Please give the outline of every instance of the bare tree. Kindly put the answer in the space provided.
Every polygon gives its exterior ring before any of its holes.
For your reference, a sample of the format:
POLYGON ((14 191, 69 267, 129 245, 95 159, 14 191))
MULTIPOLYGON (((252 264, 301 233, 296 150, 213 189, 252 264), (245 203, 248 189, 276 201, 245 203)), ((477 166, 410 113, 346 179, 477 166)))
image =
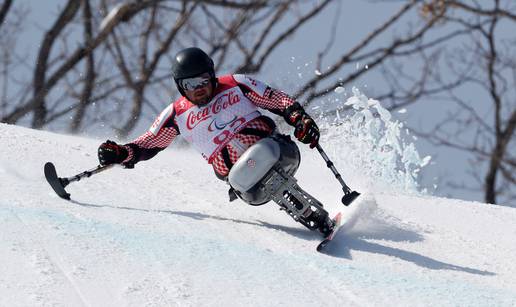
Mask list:
MULTIPOLYGON (((151 109, 153 114, 157 113, 165 104, 169 103, 168 99, 154 99, 158 86, 168 90, 173 87, 170 65, 172 58, 170 50, 174 47, 178 50, 187 46, 196 45, 201 42, 206 50, 215 58, 218 66, 225 65, 227 55, 231 53, 230 69, 237 70, 245 65, 233 63, 236 58, 245 62, 250 60, 249 51, 255 52, 261 48, 268 54, 288 37, 292 35, 307 21, 323 9, 331 1, 326 1, 312 9, 305 15, 299 17, 297 22, 286 31, 279 34, 271 46, 261 46, 261 41, 278 21, 292 7, 299 4, 299 1, 289 0, 270 4, 259 1, 252 1, 246 4, 240 4, 222 1, 186 1, 163 4, 157 4, 142 14, 131 23, 126 24, 116 29, 100 50, 105 48, 118 69, 118 74, 105 79, 101 83, 114 85, 105 87, 105 91, 93 96, 92 101, 111 99, 113 107, 110 112, 104 109, 105 114, 117 118, 114 129, 118 131, 118 136, 124 138, 133 130, 145 107, 151 109), (253 48, 245 47, 243 42, 252 30, 263 31, 253 48), (127 92, 119 91, 123 88, 132 91, 131 107, 125 96, 127 92), (266 30, 260 30, 266 22, 266 30), (220 15, 226 16, 225 20, 220 19, 220 15), (224 14, 225 10, 235 14, 224 14), (170 24, 169 20, 175 20, 175 24, 170 24)), ((262 57, 261 63, 249 70, 258 71, 265 61, 267 55, 262 57)), ((98 74, 105 76, 105 72, 98 74)))
MULTIPOLYGON (((72 69, 83 59, 95 50, 104 41, 117 25, 123 22, 127 22, 137 14, 151 6, 160 0, 148 0, 123 5, 116 8, 112 15, 106 16, 105 23, 101 24, 101 28, 98 34, 82 46, 79 46, 72 54, 67 54, 64 58, 54 65, 59 66, 48 76, 46 76, 48 69, 41 69, 44 71, 35 70, 34 86, 38 88, 31 99, 24 101, 21 105, 16 107, 1 119, 2 122, 11 123, 15 123, 29 113, 34 112, 33 127, 40 127, 44 124, 48 123, 45 104, 45 99, 49 93, 66 75, 72 69)), ((77 5, 78 1, 69 1, 68 5, 63 9, 60 15, 54 24, 51 31, 48 31, 43 42, 38 60, 43 60, 43 64, 38 63, 37 67, 46 67, 46 60, 43 56, 49 53, 55 38, 55 32, 61 32, 60 26, 64 26, 70 22, 70 15, 75 15, 79 7, 77 5)))
POLYGON ((152 78, 158 67, 159 62, 168 50, 181 29, 188 20, 189 16, 193 13, 198 5, 197 3, 189 4, 188 1, 183 1, 174 22, 169 27, 165 26, 166 22, 162 21, 163 25, 159 25, 157 20, 158 16, 158 6, 155 4, 145 18, 146 26, 139 30, 133 29, 132 33, 139 33, 139 37, 135 38, 139 46, 138 51, 126 52, 134 47, 131 41, 126 39, 126 35, 120 37, 117 32, 113 32, 112 39, 108 44, 108 48, 116 62, 127 88, 133 91, 132 105, 129 117, 123 125, 118 130, 120 137, 125 138, 134 128, 141 114, 145 97, 145 91, 148 86, 152 82, 152 78), (157 38, 153 43, 151 48, 150 40, 151 35, 156 28, 167 29, 163 39, 157 38), (134 60, 138 60, 136 65, 128 64, 134 60), (137 69, 137 73, 132 71, 137 69), (133 56, 138 53, 136 57, 133 56))
MULTIPOLYGON (((83 121, 87 107, 89 106, 94 88, 96 75, 94 53, 92 52, 86 56, 85 70, 86 70, 83 90, 79 102, 78 106, 70 126, 70 131, 75 133, 79 132, 79 130, 83 121)), ((91 41, 93 34, 92 14, 89 0, 84 0, 83 11, 84 37, 85 42, 91 41)))
POLYGON ((46 90, 45 86, 46 82, 45 78, 47 73, 47 65, 52 47, 63 29, 70 23, 79 9, 80 5, 80 1, 70 0, 68 2, 55 22, 50 29, 46 32, 37 57, 33 81, 34 103, 34 115, 32 123, 32 127, 39 128, 44 124, 47 112, 45 102, 46 90))
MULTIPOLYGON (((332 94, 337 87, 351 84, 378 68, 384 74, 388 90, 374 97, 387 103, 389 110, 400 108, 412 103, 438 99, 457 102, 458 110, 437 125, 431 133, 418 133, 437 144, 462 150, 474 156, 476 161, 473 172, 478 179, 479 186, 470 189, 484 189, 486 203, 497 203, 497 195, 503 196, 505 201, 516 200, 515 180, 514 133, 516 122, 515 85, 516 79, 515 60, 516 41, 504 36, 503 30, 515 25, 516 7, 511 1, 493 0, 489 5, 485 2, 472 4, 468 1, 447 1, 443 0, 421 1, 408 1, 393 15, 335 60, 331 61, 328 69, 322 69, 321 64, 326 52, 321 52, 317 61, 319 73, 303 83, 295 96, 307 106, 324 97, 332 94), (460 97, 459 92, 479 86, 486 92, 486 99, 484 104, 490 102, 492 113, 488 118, 460 97), (399 35, 386 44, 376 43, 382 36, 391 33, 393 29, 407 28, 410 18, 418 15, 423 17, 416 24, 412 19, 412 29, 404 35, 399 35), (366 69, 355 70, 346 68, 361 62, 366 69), (419 61, 418 70, 406 68, 414 65, 415 61, 419 61), (479 162, 487 166, 485 171, 477 167, 479 162), (455 58, 451 64, 449 58, 455 58)), ((249 60, 243 67, 253 70, 249 60)), ((257 56, 253 54, 248 60, 257 56)))
POLYGON ((12 4, 12 0, 5 0, 0 8, 0 27, 2 26, 8 13, 10 9, 12 4))
POLYGON ((419 61, 422 68, 420 78, 413 78, 413 73, 405 71, 399 63, 392 62, 383 67, 386 78, 391 86, 391 92, 380 97, 385 100, 390 100, 392 106, 399 106, 400 102, 409 101, 445 101, 456 104, 454 108, 429 131, 418 131, 419 135, 437 145, 456 149, 473 158, 470 174, 477 180, 477 186, 450 185, 455 188, 477 191, 484 190, 484 201, 488 203, 506 203, 516 200, 515 160, 516 96, 516 40, 509 38, 512 34, 510 28, 516 26, 516 6, 510 1, 495 0, 479 2, 434 0, 425 2, 419 7, 425 20, 432 20, 439 16, 439 25, 433 30, 435 39, 423 41, 418 46, 419 50, 403 59, 412 63, 419 61), (472 99, 471 92, 476 93, 472 99))
POLYGON ((27 15, 29 11, 25 6, 13 7, 11 1, 5 1, 0 10, 0 117, 5 114, 8 107, 13 102, 15 97, 19 97, 27 93, 28 85, 21 86, 19 89, 15 89, 15 85, 19 82, 16 72, 24 71, 26 67, 26 55, 22 52, 17 52, 18 33, 23 32, 25 24, 22 18, 27 15))
MULTIPOLYGON (((189 45, 200 43, 216 58, 219 66, 225 65, 227 55, 231 53, 230 69, 252 73, 258 72, 273 50, 291 36, 309 20, 321 12, 332 1, 326 0, 298 18, 294 24, 271 40, 271 45, 263 45, 263 40, 271 35, 271 29, 289 16, 288 11, 295 6, 299 6, 304 2, 297 0, 288 0, 273 2, 256 0, 243 3, 236 1, 185 0, 181 1, 151 0, 122 3, 104 0, 92 1, 68 1, 50 28, 45 32, 34 67, 34 77, 32 83, 32 98, 19 98, 19 102, 2 108, 2 122, 15 123, 28 115, 32 115, 31 127, 40 128, 74 111, 69 130, 77 132, 84 123, 84 118, 88 116, 88 105, 96 103, 107 105, 108 100, 118 101, 117 105, 124 105, 124 110, 131 109, 131 114, 124 119, 125 124, 116 128, 123 137, 132 131, 146 104, 153 109, 160 109, 151 103, 146 93, 149 85, 160 84, 171 77, 169 69, 171 57, 171 48, 179 49, 189 45), (84 35, 84 42, 74 50, 70 51, 67 34, 81 28, 84 35), (124 88, 133 92, 132 106, 128 109, 125 100, 117 96, 124 88), (251 47, 243 43, 254 32, 261 32, 251 47), (104 67, 118 67, 118 75, 104 67), (78 21, 78 13, 82 5, 82 22, 78 21), (77 92, 77 84, 82 84, 82 94, 77 92), (235 59, 242 59, 242 65, 234 64, 235 59), (84 60, 84 69, 79 69, 77 65, 84 60), (66 93, 62 89, 58 84, 65 85, 66 93), (98 61, 96 53, 101 54, 98 61), (261 49, 262 55, 256 55, 261 49), (170 25, 170 20, 176 21, 170 25), (66 104, 68 94, 70 99, 66 104)), ((105 107, 105 115, 114 108, 105 107)))
MULTIPOLYGON (((331 95, 336 88, 353 84, 373 71, 382 72, 386 87, 374 94, 392 110, 413 103, 439 99, 455 103, 458 109, 429 132, 417 132, 437 144, 460 149, 473 156, 486 167, 475 172, 480 184, 484 189, 486 202, 495 203, 501 194, 506 199, 514 198, 516 159, 513 154, 516 113, 514 105, 516 82, 515 41, 500 34, 504 28, 516 24, 516 6, 509 0, 494 0, 490 2, 439 0, 404 0, 398 10, 379 24, 360 41, 346 49, 339 46, 340 55, 332 58, 329 51, 335 46, 338 9, 345 1, 322 0, 315 2, 296 0, 265 1, 261 0, 238 1, 224 0, 148 0, 123 2, 112 0, 69 0, 62 8, 52 25, 44 31, 37 57, 31 64, 21 63, 32 70, 33 78, 19 83, 16 98, 6 99, 13 52, 3 47, 0 55, 2 93, 0 97, 0 122, 17 123, 31 115, 30 126, 40 128, 61 121, 75 133, 92 124, 110 123, 121 138, 128 137, 143 116, 152 116, 169 103, 169 97, 175 94, 170 69, 173 54, 184 47, 195 45, 204 48, 216 61, 218 67, 232 72, 259 73, 271 59, 271 55, 322 13, 332 8, 336 11, 334 23, 328 22, 327 33, 331 33, 327 46, 320 46, 315 61, 319 73, 302 82, 294 96, 307 106, 331 95), (460 92, 466 88, 476 87, 485 93, 482 112, 462 98, 460 92), (352 69, 359 61, 367 69, 352 69), (77 39, 77 33, 82 33, 82 39, 77 39), (404 65, 409 62, 417 65, 404 65)), ((0 8, 0 22, 7 19, 17 4, 5 0, 0 8)), ((0 30, 10 34, 15 29, 3 22, 0 30)))

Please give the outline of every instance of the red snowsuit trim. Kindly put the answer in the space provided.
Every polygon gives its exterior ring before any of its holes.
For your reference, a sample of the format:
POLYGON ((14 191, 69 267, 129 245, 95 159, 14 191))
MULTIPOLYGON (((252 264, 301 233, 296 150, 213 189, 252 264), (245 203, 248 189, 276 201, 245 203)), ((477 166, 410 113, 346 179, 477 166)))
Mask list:
MULTIPOLYGON (((128 157, 123 163, 135 163, 152 158, 159 152, 169 146, 176 137, 180 134, 175 119, 175 115, 189 109, 191 102, 185 97, 181 97, 174 102, 172 107, 173 111, 166 117, 155 123, 159 125, 160 129, 155 133, 148 131, 130 143, 125 145, 129 153, 128 157)), ((247 85, 238 83, 232 75, 226 75, 218 78, 218 82, 213 95, 217 95, 219 93, 235 86, 240 86, 246 97, 257 106, 277 114, 283 114, 286 108, 295 103, 295 100, 283 92, 269 87, 267 87, 263 95, 260 95, 247 85)), ((218 177, 225 177, 230 172, 226 162, 229 156, 229 161, 233 164, 237 161, 241 154, 241 149, 234 148, 230 143, 224 148, 227 148, 226 157, 226 161, 220 151, 213 160, 212 165, 218 177)), ((245 127, 263 132, 264 135, 270 135, 273 131, 273 127, 269 124, 270 118, 262 116, 249 122, 245 127)), ((238 140, 240 144, 248 148, 264 136, 250 135, 242 133, 237 133, 234 138, 238 140)))

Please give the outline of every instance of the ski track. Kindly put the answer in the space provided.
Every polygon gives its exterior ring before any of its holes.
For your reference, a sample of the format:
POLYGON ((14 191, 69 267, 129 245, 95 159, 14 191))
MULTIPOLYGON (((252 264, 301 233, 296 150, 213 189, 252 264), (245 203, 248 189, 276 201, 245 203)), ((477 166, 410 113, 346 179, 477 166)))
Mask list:
POLYGON ((387 306, 516 306, 516 269, 512 257, 516 252, 513 241, 516 236, 516 210, 438 198, 392 194, 362 189, 363 195, 348 209, 339 204, 340 193, 326 193, 341 190, 327 170, 320 172, 317 160, 309 154, 299 172, 300 184, 326 204, 329 212, 343 211, 346 222, 344 232, 331 243, 328 255, 314 252, 320 238, 294 222, 273 204, 257 207, 247 206, 238 200, 228 204, 225 185, 213 177, 210 169, 189 150, 166 151, 157 158, 137 166, 134 170, 115 169, 67 187, 74 201, 68 203, 54 195, 44 180, 41 170, 45 161, 54 161, 59 175, 68 175, 90 168, 94 164, 97 141, 53 134, 0 124, 0 133, 9 132, 10 138, 0 138, 0 235, 0 260, 7 265, 4 274, 0 274, 0 306, 214 306, 223 304, 265 306, 387 306), (26 161, 15 166, 9 161, 26 161), (195 169, 186 170, 185 163, 195 169))

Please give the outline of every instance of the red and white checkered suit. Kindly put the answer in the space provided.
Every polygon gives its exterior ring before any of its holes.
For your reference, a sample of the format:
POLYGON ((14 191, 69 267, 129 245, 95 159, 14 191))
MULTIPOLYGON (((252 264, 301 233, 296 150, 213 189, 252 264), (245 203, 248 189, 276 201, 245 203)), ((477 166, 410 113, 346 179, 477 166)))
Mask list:
MULTIPOLYGON (((169 146, 179 133, 175 119, 175 116, 167 116, 165 122, 160 123, 161 127, 157 132, 148 131, 130 143, 125 145, 129 152, 129 156, 123 163, 136 163, 143 160, 147 160, 153 157, 160 151, 169 146)), ((283 114, 285 109, 295 103, 295 100, 285 93, 270 87, 259 81, 240 75, 233 75, 234 79, 238 81, 246 79, 247 83, 238 83, 242 89, 245 96, 258 107, 268 110, 277 114, 283 114), (257 88, 254 87, 257 83, 264 89, 262 96, 257 88)), ((234 136, 230 143, 226 146, 230 161, 233 165, 245 150, 262 138, 261 136, 247 134, 240 132, 234 136)), ((263 132, 266 135, 270 135, 274 129, 269 123, 271 120, 262 116, 249 122, 245 128, 249 128, 263 132)), ((225 177, 229 172, 221 150, 212 162, 212 165, 216 173, 221 177, 225 177)))

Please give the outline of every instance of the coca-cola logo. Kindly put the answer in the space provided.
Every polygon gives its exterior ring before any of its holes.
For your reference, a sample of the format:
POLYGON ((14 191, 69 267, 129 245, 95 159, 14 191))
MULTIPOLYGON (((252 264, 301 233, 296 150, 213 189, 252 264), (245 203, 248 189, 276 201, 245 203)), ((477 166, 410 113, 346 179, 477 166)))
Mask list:
POLYGON ((239 95, 235 94, 234 90, 220 96, 214 101, 205 107, 198 111, 192 111, 188 114, 186 123, 187 129, 191 130, 204 121, 210 118, 214 115, 219 113, 235 104, 239 103, 240 99, 239 95))

